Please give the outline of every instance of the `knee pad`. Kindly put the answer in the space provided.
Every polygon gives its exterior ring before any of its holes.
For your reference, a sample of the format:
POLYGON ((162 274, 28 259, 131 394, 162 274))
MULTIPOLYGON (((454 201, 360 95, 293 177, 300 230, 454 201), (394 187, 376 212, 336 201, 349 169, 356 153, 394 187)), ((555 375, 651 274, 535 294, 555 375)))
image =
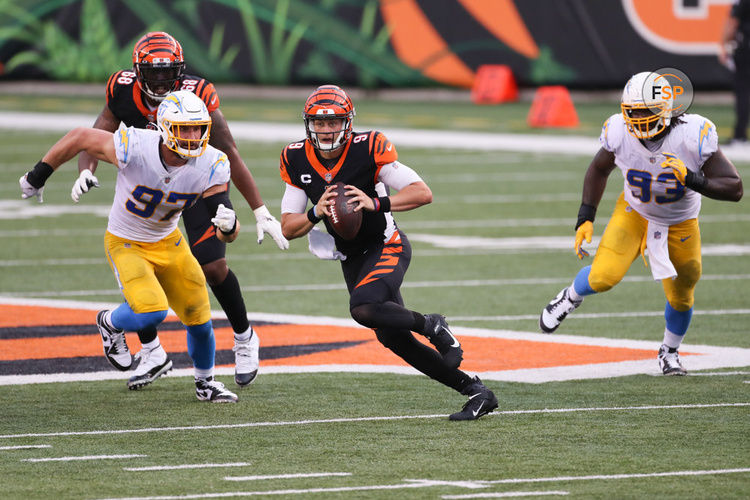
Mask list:
POLYGON ((605 269, 596 269, 592 267, 592 269, 589 275, 588 280, 591 289, 597 292, 604 292, 609 290, 617 284, 623 277, 610 272, 605 269))

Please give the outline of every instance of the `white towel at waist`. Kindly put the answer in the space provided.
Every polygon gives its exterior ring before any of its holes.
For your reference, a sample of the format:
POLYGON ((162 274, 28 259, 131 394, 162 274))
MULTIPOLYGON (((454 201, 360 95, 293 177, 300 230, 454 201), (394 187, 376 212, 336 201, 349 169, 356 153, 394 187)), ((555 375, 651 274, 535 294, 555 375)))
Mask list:
POLYGON ((660 280, 668 278, 675 278, 677 273, 669 257, 668 239, 669 231, 669 226, 649 221, 647 229, 647 240, 646 245, 648 250, 650 266, 654 280, 660 280))
POLYGON ((308 233, 309 249, 316 257, 325 260, 346 260, 346 256, 335 249, 335 240, 330 234, 315 227, 308 233))

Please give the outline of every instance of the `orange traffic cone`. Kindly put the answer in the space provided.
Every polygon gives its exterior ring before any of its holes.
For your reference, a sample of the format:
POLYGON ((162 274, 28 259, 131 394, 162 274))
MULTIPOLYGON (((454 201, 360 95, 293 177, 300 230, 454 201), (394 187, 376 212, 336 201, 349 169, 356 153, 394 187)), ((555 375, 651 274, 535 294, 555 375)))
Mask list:
POLYGON ((474 81, 471 94, 472 101, 476 104, 495 104, 518 100, 518 88, 514 77, 510 67, 506 65, 481 65, 478 69, 474 81))
POLYGON ((527 119, 528 124, 532 127, 577 127, 579 124, 579 120, 569 92, 567 88, 563 86, 544 86, 538 88, 535 94, 527 119))

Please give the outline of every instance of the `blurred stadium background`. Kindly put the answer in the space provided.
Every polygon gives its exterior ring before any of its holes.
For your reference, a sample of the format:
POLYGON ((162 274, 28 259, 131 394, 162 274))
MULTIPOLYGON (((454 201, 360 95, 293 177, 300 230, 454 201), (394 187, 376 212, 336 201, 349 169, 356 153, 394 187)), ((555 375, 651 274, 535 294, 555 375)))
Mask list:
MULTIPOLYGON (((612 340, 643 354, 647 368, 618 375, 593 361, 579 379, 532 383, 510 373, 517 369, 573 365, 553 337, 537 338, 536 318, 541 308, 580 268, 570 248, 583 174, 595 150, 602 121, 619 110, 620 88, 633 73, 670 66, 686 72, 696 89, 692 110, 715 121, 721 142, 729 138, 735 120, 730 71, 717 62, 717 43, 732 0, 23 0, 0 0, 0 439, 0 473, 6 498, 155 498, 274 495, 337 498, 474 498, 469 495, 520 496, 568 495, 590 498, 746 498, 750 493, 749 411, 748 302, 750 212, 746 200, 733 204, 703 200, 704 276, 696 292, 696 313, 687 342, 696 349, 684 363, 698 365, 701 352, 721 353, 714 367, 681 379, 656 377, 656 352, 663 327, 663 293, 637 261, 620 288, 589 302, 561 333, 602 346, 612 340), (225 117, 271 211, 277 215, 283 187, 278 176, 278 154, 284 143, 302 138, 302 101, 317 84, 337 83, 351 93, 356 107, 355 130, 380 129, 394 142, 402 159, 421 173, 436 195, 434 204, 396 217, 416 249, 404 289, 406 303, 424 312, 440 309, 472 345, 468 370, 497 373, 485 380, 501 399, 499 412, 467 426, 451 425, 441 417, 464 401, 423 377, 406 376, 392 359, 385 375, 370 367, 350 373, 291 373, 284 367, 304 360, 298 351, 334 334, 312 324, 351 328, 338 266, 317 261, 299 239, 283 254, 268 242, 258 247, 250 230, 227 251, 262 339, 262 375, 233 408, 197 404, 186 378, 172 374, 138 393, 125 391, 122 375, 108 372, 91 319, 96 309, 121 300, 102 252, 101 238, 114 184, 113 168, 96 171, 103 185, 74 206, 68 196, 77 171, 72 161, 48 182, 43 206, 20 200, 17 181, 68 128, 91 124, 104 104, 104 83, 112 72, 130 67, 133 43, 146 31, 165 30, 182 42, 188 72, 215 82, 225 117), (531 110, 541 88, 563 88, 561 123, 533 123, 531 110)), ((594 229, 600 236, 622 182, 613 172, 594 229)), ((336 333, 363 343, 366 356, 385 356, 366 333, 349 330, 336 333)), ((750 151, 726 148, 745 180, 750 174, 750 151)), ((176 326, 161 337, 180 351, 185 334, 176 326)), ((226 325, 217 321, 220 356, 228 355, 226 325)), ((226 364, 221 378, 231 387, 231 367, 226 364)), ((245 206, 241 220, 253 220, 245 206)))

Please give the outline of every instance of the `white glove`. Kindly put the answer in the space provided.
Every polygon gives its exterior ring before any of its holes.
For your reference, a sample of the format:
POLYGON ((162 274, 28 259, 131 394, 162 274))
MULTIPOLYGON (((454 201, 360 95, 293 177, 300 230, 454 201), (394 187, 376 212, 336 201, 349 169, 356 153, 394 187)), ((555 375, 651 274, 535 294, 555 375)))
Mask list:
POLYGON ((326 260, 346 260, 346 256, 335 249, 335 241, 332 236, 316 227, 313 227, 311 231, 308 233, 309 249, 312 254, 321 259, 326 260))
POLYGON ((264 238, 264 233, 268 233, 273 239, 281 250, 285 250, 289 248, 289 242, 283 235, 280 223, 275 219, 264 205, 261 206, 253 210, 257 221, 256 228, 257 228, 258 244, 261 244, 264 238))
POLYGON ((235 227, 236 219, 235 211, 233 209, 225 207, 223 204, 219 204, 217 209, 216 216, 211 219, 212 223, 224 233, 231 233, 235 227))
POLYGON ((71 196, 74 202, 78 203, 82 194, 87 193, 91 187, 99 187, 99 183, 98 180, 89 169, 83 169, 72 187, 71 196))
POLYGON ((20 187, 22 192, 22 199, 26 199, 32 197, 36 197, 39 203, 43 203, 43 194, 44 186, 38 189, 31 185, 27 180, 27 175, 29 174, 24 174, 19 180, 20 187))

